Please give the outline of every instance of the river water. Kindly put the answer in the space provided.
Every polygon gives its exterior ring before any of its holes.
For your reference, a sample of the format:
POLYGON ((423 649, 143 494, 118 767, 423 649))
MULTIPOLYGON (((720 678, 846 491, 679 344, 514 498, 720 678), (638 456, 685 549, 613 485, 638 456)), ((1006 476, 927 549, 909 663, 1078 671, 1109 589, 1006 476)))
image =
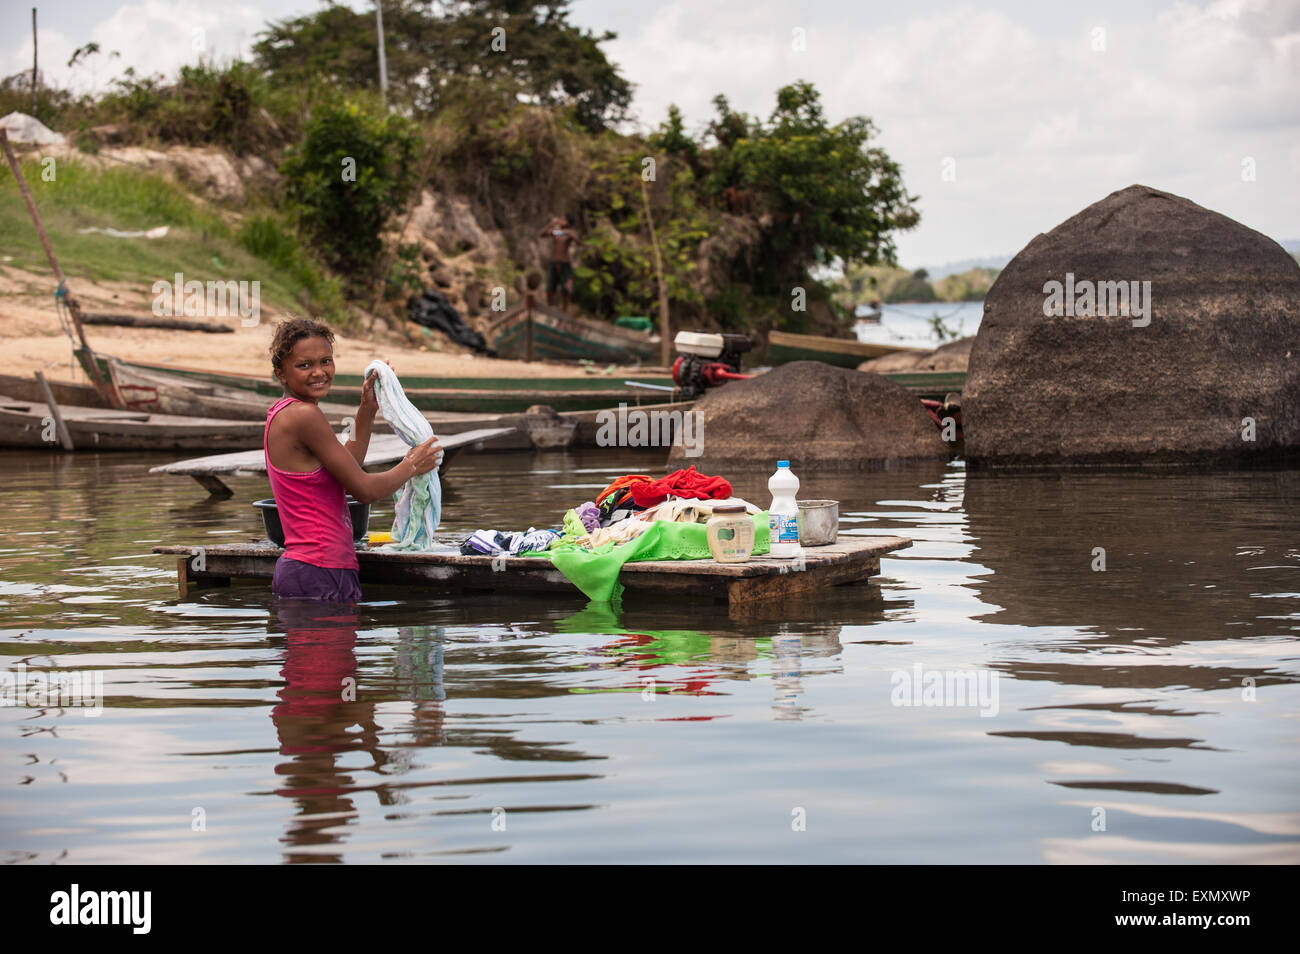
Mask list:
MULTIPOLYGON (((697 600, 603 607, 572 597, 430 595, 371 587, 358 610, 322 619, 274 612, 265 586, 237 585, 178 601, 173 558, 150 554, 159 542, 209 544, 246 538, 260 529, 249 501, 268 494, 263 479, 235 478, 235 500, 214 503, 190 480, 150 476, 140 455, 6 453, 0 475, 0 649, 10 687, 69 670, 102 679, 102 712, 30 704, 0 708, 0 856, 9 862, 813 862, 1300 862, 1300 690, 1300 470, 1137 476, 967 476, 960 461, 836 478, 803 472, 803 496, 840 499, 843 533, 908 535, 915 545, 884 559, 878 579, 740 612, 697 600)), ((448 475, 443 536, 548 523, 620 474, 662 468, 662 456, 610 450, 548 455, 462 454, 448 475)), ((730 475, 740 494, 766 505, 764 478, 730 475)))

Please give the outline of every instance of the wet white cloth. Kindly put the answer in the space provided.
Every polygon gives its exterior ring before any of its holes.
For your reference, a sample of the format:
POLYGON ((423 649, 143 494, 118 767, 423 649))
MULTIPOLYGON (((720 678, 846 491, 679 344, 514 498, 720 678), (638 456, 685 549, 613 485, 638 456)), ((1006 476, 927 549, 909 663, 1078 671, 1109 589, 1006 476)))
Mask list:
MULTIPOLYGON (((394 496, 395 514, 391 533, 393 542, 380 549, 411 550, 429 550, 435 548, 434 533, 440 523, 441 509, 441 487, 437 468, 428 474, 418 475, 407 481, 394 496)), ((433 436, 432 426, 407 398, 395 372, 383 361, 375 360, 365 370, 363 379, 368 379, 373 372, 377 374, 375 392, 381 414, 407 445, 414 447, 433 436)), ((438 458, 439 467, 443 456, 440 451, 438 458)))

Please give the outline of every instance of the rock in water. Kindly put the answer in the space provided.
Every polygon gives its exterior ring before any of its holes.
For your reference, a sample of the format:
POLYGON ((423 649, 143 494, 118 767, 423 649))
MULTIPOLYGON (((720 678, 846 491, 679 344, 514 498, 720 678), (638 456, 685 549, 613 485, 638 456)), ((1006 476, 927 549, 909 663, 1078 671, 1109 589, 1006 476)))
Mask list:
POLYGON ((710 391, 695 405, 701 416, 696 446, 702 453, 688 460, 685 446, 673 446, 669 459, 684 467, 693 462, 704 473, 719 473, 722 468, 773 467, 778 459, 789 459, 796 474, 810 466, 822 470, 851 470, 907 460, 947 458, 952 452, 916 396, 881 375, 836 367, 812 360, 787 363, 748 380, 731 382, 710 391))
POLYGON ((972 467, 1096 464, 1134 465, 1209 462, 1288 456, 1300 449, 1300 266, 1274 241, 1244 225, 1171 194, 1138 185, 1113 193, 1032 241, 1004 268, 987 296, 963 391, 966 454, 972 467))

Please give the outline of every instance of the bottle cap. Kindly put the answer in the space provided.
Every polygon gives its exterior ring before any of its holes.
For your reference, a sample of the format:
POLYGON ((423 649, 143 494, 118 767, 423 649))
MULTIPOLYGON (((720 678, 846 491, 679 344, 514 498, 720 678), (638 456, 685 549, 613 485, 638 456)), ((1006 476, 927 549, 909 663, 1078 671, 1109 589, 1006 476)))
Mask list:
POLYGON ((713 514, 722 514, 745 513, 747 508, 743 505, 737 504, 735 505, 725 505, 713 507, 713 514))
POLYGON ((783 468, 781 467, 787 468, 790 466, 788 460, 779 460, 777 463, 778 468, 783 468))

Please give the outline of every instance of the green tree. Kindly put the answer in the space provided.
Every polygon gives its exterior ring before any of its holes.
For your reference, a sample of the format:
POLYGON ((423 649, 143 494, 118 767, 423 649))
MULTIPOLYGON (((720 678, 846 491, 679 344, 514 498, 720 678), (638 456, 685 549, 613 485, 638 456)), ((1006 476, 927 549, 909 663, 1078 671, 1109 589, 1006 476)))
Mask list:
MULTIPOLYGON (((595 132, 624 117, 632 89, 599 47, 617 36, 613 33, 593 34, 568 22, 569 0, 455 0, 439 4, 424 0, 383 0, 386 63, 392 99, 421 112, 433 112, 456 98, 472 97, 485 88, 509 88, 509 98, 493 97, 494 102, 514 102, 516 93, 544 105, 569 105, 580 125, 595 132)), ((375 16, 370 8, 359 13, 333 2, 316 13, 270 23, 253 48, 257 64, 289 83, 324 78, 347 88, 376 88, 379 82, 375 16)))
POLYGON ((280 170, 286 176, 287 196, 298 212, 300 225, 329 264, 349 278, 354 290, 366 284, 382 249, 381 234, 392 216, 402 209, 415 183, 418 138, 409 120, 397 115, 380 116, 367 111, 355 102, 338 102, 317 106, 306 127, 303 141, 289 153, 280 170))
POLYGON ((752 272, 755 291, 771 295, 787 294, 790 286, 805 281, 808 267, 819 263, 895 263, 894 232, 915 227, 920 217, 902 184, 900 167, 880 148, 867 146, 876 131, 868 117, 852 117, 833 125, 826 120, 814 85, 801 81, 778 90, 776 107, 765 124, 733 112, 724 97, 714 99, 719 114, 710 128, 717 145, 711 158, 710 190, 735 204, 737 191, 765 223, 752 272))

